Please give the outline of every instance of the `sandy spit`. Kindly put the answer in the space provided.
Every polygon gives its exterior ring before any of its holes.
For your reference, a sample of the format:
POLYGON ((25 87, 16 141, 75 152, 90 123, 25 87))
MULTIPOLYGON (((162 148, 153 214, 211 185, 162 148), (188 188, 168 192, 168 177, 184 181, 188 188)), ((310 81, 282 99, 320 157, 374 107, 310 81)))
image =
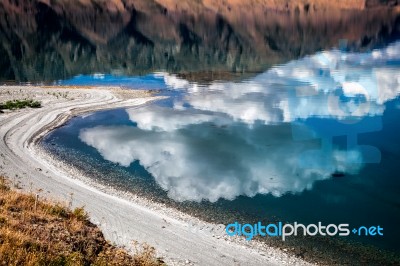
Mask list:
POLYGON ((91 88, 14 86, 0 86, 0 102, 13 99, 22 99, 27 98, 42 101, 43 108, 37 109, 26 109, 10 111, 0 114, 0 173, 9 177, 16 188, 48 198, 65 202, 73 207, 84 206, 88 212, 92 221, 100 226, 107 239, 130 250, 133 241, 146 242, 157 249, 157 253, 168 265, 311 265, 298 258, 291 256, 280 250, 255 241, 246 241, 240 238, 232 238, 225 235, 202 230, 195 230, 188 224, 200 224, 204 226, 212 226, 173 209, 130 195, 122 194, 110 188, 95 184, 81 173, 47 154, 37 145, 41 138, 50 131, 66 122, 71 117, 98 110, 122 107, 140 106, 162 98, 147 91, 131 91, 118 88, 102 87, 91 88))

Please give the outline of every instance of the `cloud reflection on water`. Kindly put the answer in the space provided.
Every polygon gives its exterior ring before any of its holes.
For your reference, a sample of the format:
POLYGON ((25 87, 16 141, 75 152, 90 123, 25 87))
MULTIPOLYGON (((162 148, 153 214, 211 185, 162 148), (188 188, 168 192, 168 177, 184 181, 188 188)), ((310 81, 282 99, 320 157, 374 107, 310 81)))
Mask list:
POLYGON ((400 42, 384 49, 362 54, 348 54, 338 51, 324 52, 274 68, 248 81, 239 83, 214 83, 208 86, 193 84, 172 75, 164 74, 165 83, 171 88, 185 92, 184 97, 174 99, 173 108, 154 105, 136 109, 127 109, 130 120, 136 122, 137 126, 94 127, 81 130, 79 139, 97 149, 105 159, 126 166, 137 160, 153 175, 157 183, 174 199, 179 201, 188 200, 199 201, 203 199, 214 202, 220 198, 233 199, 240 195, 253 196, 259 193, 271 193, 276 196, 289 192, 295 193, 311 188, 315 181, 328 178, 335 172, 357 173, 362 166, 363 154, 357 149, 348 151, 335 148, 325 151, 324 157, 330 160, 323 160, 317 155, 307 158, 309 167, 299 167, 298 160, 303 151, 318 148, 319 142, 293 142, 290 122, 318 117, 322 127, 325 119, 342 120, 382 115, 385 109, 384 103, 396 97, 400 91, 400 72, 398 67, 400 58, 400 42))
POLYGON ((336 159, 333 167, 329 169, 302 169, 297 166, 297 156, 301 151, 316 146, 311 144, 306 144, 289 141, 291 133, 289 125, 283 125, 270 128, 263 125, 256 125, 250 128, 244 124, 239 123, 226 127, 218 127, 211 123, 204 123, 195 125, 188 125, 184 128, 173 131, 144 131, 139 128, 127 126, 109 127, 98 127, 82 130, 80 136, 85 143, 96 148, 105 159, 126 166, 137 160, 153 175, 156 181, 163 189, 167 190, 170 197, 178 201, 187 200, 199 201, 203 198, 214 202, 220 198, 233 199, 240 195, 254 196, 258 193, 270 193, 279 196, 286 192, 299 192, 311 187, 312 183, 317 180, 327 178, 333 171, 342 169, 349 170, 344 161, 344 152, 334 151, 331 155, 336 159))

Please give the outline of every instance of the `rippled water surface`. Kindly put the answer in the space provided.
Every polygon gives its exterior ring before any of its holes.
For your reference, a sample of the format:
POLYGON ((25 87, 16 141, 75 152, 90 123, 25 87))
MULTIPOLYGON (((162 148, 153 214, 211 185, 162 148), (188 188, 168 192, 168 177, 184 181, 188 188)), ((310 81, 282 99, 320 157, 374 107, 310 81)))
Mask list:
POLYGON ((65 85, 117 85, 132 88, 161 89, 168 99, 141 107, 98 112, 73 119, 66 125, 52 132, 44 141, 45 147, 61 158, 91 173, 101 181, 135 192, 144 190, 157 197, 184 204, 197 203, 220 207, 225 211, 264 220, 277 219, 307 223, 348 223, 352 226, 379 225, 385 229, 384 237, 354 239, 390 250, 400 251, 396 241, 400 234, 400 185, 398 169, 400 158, 400 42, 384 48, 363 53, 353 53, 336 50, 326 51, 270 68, 265 72, 238 82, 214 81, 206 84, 193 82, 178 76, 161 72, 145 76, 131 77, 98 74, 78 76, 58 83, 65 85))

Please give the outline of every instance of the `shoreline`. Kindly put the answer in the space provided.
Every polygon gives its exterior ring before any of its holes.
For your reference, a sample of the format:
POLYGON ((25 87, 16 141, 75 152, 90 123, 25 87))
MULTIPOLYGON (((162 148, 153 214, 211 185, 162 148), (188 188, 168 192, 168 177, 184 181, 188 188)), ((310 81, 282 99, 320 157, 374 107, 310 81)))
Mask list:
POLYGON ((125 90, 110 87, 82 88, 18 86, 0 86, 0 101, 4 90, 10 90, 17 95, 22 92, 41 97, 43 107, 39 109, 24 109, 0 114, 1 155, 0 162, 0 172, 8 176, 15 185, 26 191, 35 191, 43 197, 69 202, 72 207, 80 207, 84 205, 92 221, 100 226, 106 238, 119 245, 129 248, 132 241, 145 242, 156 248, 157 254, 169 265, 294 265, 312 265, 280 250, 255 241, 248 242, 241 238, 223 237, 191 232, 188 226, 189 221, 201 221, 189 215, 148 200, 119 193, 117 190, 96 184, 75 169, 70 168, 53 158, 37 145, 44 136, 52 130, 64 124, 72 117, 95 111, 126 107, 140 106, 164 97, 154 96, 148 91, 125 90), (51 93, 55 91, 67 93, 74 96, 55 99, 51 93))

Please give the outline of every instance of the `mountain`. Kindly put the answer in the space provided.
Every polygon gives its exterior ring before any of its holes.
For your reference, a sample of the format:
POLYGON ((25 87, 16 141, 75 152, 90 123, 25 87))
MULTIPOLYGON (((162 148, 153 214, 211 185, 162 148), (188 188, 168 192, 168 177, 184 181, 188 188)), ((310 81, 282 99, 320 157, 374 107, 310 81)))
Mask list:
POLYGON ((343 0, 339 1, 319 0, 250 0, 246 1, 232 0, 83 0, 1 0, 0 5, 0 79, 19 81, 49 81, 66 78, 79 74, 100 72, 134 75, 158 71, 167 71, 190 76, 196 79, 196 73, 223 73, 215 77, 230 77, 232 73, 250 73, 262 71, 274 64, 280 63, 325 49, 340 46, 347 50, 361 51, 384 45, 400 37, 400 10, 397 0, 343 0))

